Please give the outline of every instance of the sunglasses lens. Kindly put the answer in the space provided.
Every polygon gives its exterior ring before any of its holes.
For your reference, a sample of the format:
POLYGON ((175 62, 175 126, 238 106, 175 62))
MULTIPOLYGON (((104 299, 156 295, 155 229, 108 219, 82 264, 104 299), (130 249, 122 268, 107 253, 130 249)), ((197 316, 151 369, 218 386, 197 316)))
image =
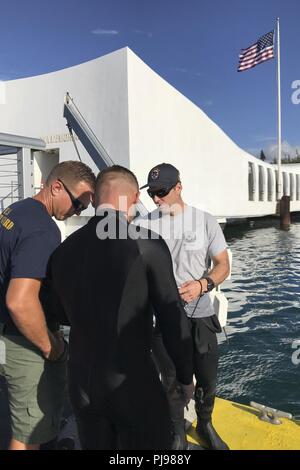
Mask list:
POLYGON ((177 184, 181 182, 179 180, 176 184, 170 187, 161 189, 155 191, 150 189, 151 188, 147 189, 148 194, 152 199, 156 196, 160 198, 167 196, 170 192, 177 184))
POLYGON ((75 210, 78 211, 82 211, 86 209, 86 208, 82 202, 77 199, 74 199, 73 204, 75 210))
POLYGON ((163 189, 159 191, 158 190, 157 195, 158 197, 162 197, 166 196, 169 192, 169 190, 167 189, 163 189))
POLYGON ((156 196, 160 198, 165 197, 170 191, 170 189, 162 189, 155 191, 151 191, 149 188, 147 191, 149 195, 152 199, 156 196))
POLYGON ((84 206, 84 205, 79 199, 75 198, 71 192, 67 187, 62 180, 58 179, 58 181, 60 181, 71 200, 72 204, 73 207, 76 212, 80 212, 86 209, 87 207, 84 206))

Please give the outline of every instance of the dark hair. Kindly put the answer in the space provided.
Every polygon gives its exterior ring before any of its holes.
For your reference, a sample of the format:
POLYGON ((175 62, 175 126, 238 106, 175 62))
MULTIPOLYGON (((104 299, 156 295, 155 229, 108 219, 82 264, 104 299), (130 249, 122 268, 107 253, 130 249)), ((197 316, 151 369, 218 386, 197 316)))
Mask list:
POLYGON ((137 187, 137 191, 139 187, 138 181, 136 177, 133 172, 132 172, 128 169, 122 166, 118 165, 113 165, 102 170, 98 175, 96 179, 96 186, 95 191, 97 195, 100 191, 101 186, 109 180, 114 178, 120 176, 124 178, 129 182, 137 187))
POLYGON ((95 175, 89 166, 79 161, 64 161, 64 162, 57 164, 51 171, 46 181, 47 186, 53 181, 58 179, 62 179, 62 181, 68 185, 73 186, 83 181, 90 185, 93 190, 95 189, 95 183, 96 179, 95 175))

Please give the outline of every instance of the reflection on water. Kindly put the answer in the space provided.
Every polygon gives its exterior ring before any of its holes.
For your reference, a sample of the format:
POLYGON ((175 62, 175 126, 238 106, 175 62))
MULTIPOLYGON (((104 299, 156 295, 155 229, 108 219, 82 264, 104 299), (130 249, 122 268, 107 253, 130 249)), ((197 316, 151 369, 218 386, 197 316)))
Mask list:
POLYGON ((253 400, 300 416, 300 365, 293 364, 292 359, 293 352, 292 343, 300 337, 300 219, 294 221, 289 232, 280 231, 276 221, 271 225, 260 228, 229 227, 225 232, 226 239, 233 253, 232 279, 223 284, 223 290, 229 301, 229 318, 226 330, 230 342, 221 341, 218 392, 220 396, 247 404, 253 400))

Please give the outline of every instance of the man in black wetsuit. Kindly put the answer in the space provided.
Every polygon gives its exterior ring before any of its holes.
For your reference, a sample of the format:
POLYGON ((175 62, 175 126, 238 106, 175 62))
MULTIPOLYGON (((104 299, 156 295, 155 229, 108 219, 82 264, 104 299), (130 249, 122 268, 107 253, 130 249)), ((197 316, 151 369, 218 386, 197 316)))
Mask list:
POLYGON ((128 170, 119 166, 113 166, 101 172, 97 179, 95 191, 97 212, 87 225, 71 235, 54 253, 49 264, 49 279, 56 311, 62 321, 69 321, 71 328, 70 339, 69 390, 78 425, 81 444, 83 449, 117 449, 137 450, 139 449, 171 449, 171 424, 166 397, 151 357, 151 344, 153 313, 151 303, 154 307, 167 349, 175 364, 178 382, 183 401, 188 402, 193 393, 192 374, 192 345, 185 312, 182 307, 172 270, 172 262, 166 243, 160 238, 151 239, 151 231, 128 225, 128 211, 138 200, 139 194, 137 178, 128 170))

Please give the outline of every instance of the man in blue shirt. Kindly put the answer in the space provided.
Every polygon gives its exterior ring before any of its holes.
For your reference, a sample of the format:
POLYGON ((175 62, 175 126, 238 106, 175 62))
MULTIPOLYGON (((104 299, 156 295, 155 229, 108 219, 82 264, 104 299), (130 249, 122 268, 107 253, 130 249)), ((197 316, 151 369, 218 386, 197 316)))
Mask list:
POLYGON ((78 161, 67 161, 55 166, 48 177, 45 186, 36 196, 15 203, 8 207, 0 216, 0 337, 5 346, 5 357, 0 366, 0 372, 5 378, 7 383, 12 431, 12 438, 9 446, 9 450, 36 450, 42 444, 51 440, 57 435, 64 394, 65 378, 64 343, 59 332, 59 324, 52 320, 46 318, 40 301, 41 283, 46 274, 48 259, 61 240, 60 232, 52 217, 62 221, 75 214, 79 215, 89 205, 94 190, 95 176, 88 166, 78 161))

